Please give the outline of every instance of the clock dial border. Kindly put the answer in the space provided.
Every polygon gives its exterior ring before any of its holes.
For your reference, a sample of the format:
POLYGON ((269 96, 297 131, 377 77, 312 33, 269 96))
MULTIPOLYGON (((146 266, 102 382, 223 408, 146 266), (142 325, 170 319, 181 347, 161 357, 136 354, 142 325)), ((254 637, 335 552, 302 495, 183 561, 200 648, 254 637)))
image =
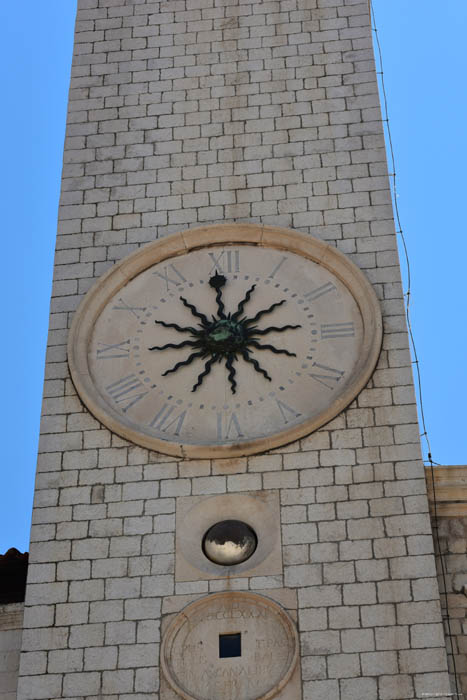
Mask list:
POLYGON ((133 443, 161 453, 183 458, 225 458, 245 456, 271 450, 306 436, 331 420, 349 405, 368 382, 377 364, 382 344, 382 320, 380 306, 373 288, 362 272, 340 251, 319 239, 284 228, 249 224, 222 224, 189 229, 148 244, 128 256, 108 270, 87 293, 75 313, 68 340, 68 361, 73 382, 80 398, 94 416, 110 430, 133 443), (88 351, 95 323, 108 302, 127 284, 138 275, 157 263, 201 249, 217 245, 243 245, 263 247, 296 254, 323 266, 346 287, 358 306, 363 325, 363 333, 358 362, 354 368, 352 380, 324 411, 312 418, 268 436, 227 444, 185 444, 181 441, 166 440, 140 432, 122 422, 120 414, 105 402, 93 381, 89 365, 88 351))

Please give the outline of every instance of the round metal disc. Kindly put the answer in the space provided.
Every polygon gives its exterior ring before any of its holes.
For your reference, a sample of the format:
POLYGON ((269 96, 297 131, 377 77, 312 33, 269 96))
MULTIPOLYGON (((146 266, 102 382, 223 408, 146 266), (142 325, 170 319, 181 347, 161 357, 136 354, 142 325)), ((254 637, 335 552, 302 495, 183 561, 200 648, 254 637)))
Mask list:
POLYGON ((232 566, 246 561, 255 551, 257 544, 257 538, 255 532, 246 523, 236 520, 224 520, 213 525, 206 533, 203 539, 203 550, 207 558, 217 564, 224 566, 232 566))

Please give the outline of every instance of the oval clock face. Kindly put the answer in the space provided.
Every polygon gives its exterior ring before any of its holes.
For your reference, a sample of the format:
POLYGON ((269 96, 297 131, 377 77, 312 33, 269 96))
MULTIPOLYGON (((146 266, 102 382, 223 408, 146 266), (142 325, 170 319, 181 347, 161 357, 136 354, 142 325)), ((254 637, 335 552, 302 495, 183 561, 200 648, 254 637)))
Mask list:
POLYGON ((76 388, 91 412, 116 433, 140 445, 169 454, 184 456, 236 456, 267 450, 310 433, 342 410, 366 383, 376 363, 381 343, 381 319, 378 304, 370 285, 357 268, 333 248, 317 240, 280 229, 246 225, 225 225, 192 230, 150 245, 133 254, 110 270, 86 297, 76 315, 70 335, 69 360, 76 388))

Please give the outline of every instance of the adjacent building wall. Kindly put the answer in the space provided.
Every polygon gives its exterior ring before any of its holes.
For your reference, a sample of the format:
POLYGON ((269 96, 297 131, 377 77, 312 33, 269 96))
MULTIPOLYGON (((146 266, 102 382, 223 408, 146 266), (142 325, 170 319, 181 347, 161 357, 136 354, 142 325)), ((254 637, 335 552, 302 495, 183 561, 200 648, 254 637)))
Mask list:
POLYGON ((426 474, 435 546, 436 560, 447 650, 452 692, 467 695, 467 466, 426 467, 426 474))
POLYGON ((16 692, 19 668, 24 607, 22 603, 15 603, 6 605, 0 605, 0 700, 16 700, 16 692))
POLYGON ((439 547, 435 548, 437 558, 438 578, 441 595, 442 612, 444 623, 452 690, 467 695, 467 517, 443 517, 438 519, 437 524, 439 536, 439 547))

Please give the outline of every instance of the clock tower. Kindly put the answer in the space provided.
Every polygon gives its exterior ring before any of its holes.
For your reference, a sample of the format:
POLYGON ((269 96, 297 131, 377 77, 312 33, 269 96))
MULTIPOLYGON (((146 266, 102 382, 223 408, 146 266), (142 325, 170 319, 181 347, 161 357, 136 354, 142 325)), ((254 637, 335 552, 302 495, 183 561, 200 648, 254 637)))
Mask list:
POLYGON ((450 695, 432 538, 417 420, 367 1, 353 0, 173 0, 78 0, 78 7, 40 444, 17 700, 215 700, 400 699, 450 695))

